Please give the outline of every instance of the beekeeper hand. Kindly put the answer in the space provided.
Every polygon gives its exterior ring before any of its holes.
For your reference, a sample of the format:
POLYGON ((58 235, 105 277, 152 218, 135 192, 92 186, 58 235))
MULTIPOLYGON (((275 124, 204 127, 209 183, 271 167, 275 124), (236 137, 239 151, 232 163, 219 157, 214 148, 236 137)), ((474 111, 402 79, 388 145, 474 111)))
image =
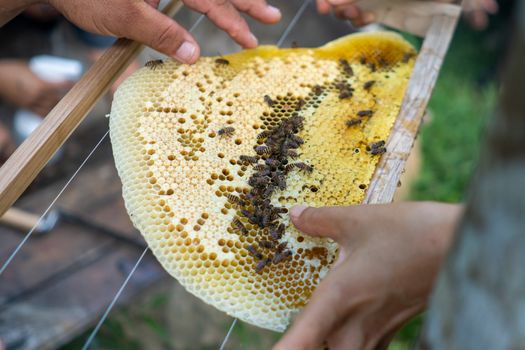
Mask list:
MULTIPOLYGON (((160 0, 88 0, 48 0, 54 7, 75 24, 85 30, 105 35, 130 38, 141 42, 184 63, 194 63, 198 58, 200 53, 199 46, 193 36, 185 29, 172 19, 157 10, 160 0)), ((268 5, 265 0, 183 0, 184 4, 194 10, 205 14, 215 24, 230 35, 237 43, 246 48, 254 48, 258 42, 240 13, 245 13, 262 22, 268 24, 278 22, 282 16, 277 8, 268 5)))
POLYGON ((425 308, 441 263, 449 247, 462 206, 428 202, 402 202, 384 205, 363 205, 343 207, 306 208, 301 206, 293 207, 290 212, 291 221, 300 231, 314 236, 331 238, 341 245, 338 261, 316 289, 307 305, 281 340, 273 349, 280 350, 290 349, 317 350, 325 340, 330 350, 362 350, 385 349, 395 333, 404 323, 425 308))

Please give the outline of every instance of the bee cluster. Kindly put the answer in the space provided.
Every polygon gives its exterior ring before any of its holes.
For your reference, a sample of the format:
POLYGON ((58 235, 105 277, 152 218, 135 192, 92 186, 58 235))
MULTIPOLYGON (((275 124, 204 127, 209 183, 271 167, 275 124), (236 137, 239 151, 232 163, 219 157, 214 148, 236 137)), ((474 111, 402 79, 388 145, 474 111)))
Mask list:
MULTIPOLYGON (((282 221, 282 215, 288 212, 287 208, 275 206, 270 201, 272 194, 277 190, 285 190, 287 186, 286 176, 293 171, 299 171, 310 174, 314 169, 311 165, 301 162, 293 161, 300 156, 297 150, 305 141, 296 134, 303 128, 304 118, 295 111, 290 117, 283 120, 280 124, 269 130, 262 131, 257 138, 260 144, 254 148, 256 156, 241 155, 238 159, 240 163, 253 166, 254 174, 249 178, 248 183, 251 187, 250 191, 240 196, 231 195, 227 196, 229 202, 237 205, 240 215, 233 219, 233 227, 243 235, 247 235, 249 231, 241 220, 246 219, 249 223, 262 230, 263 238, 256 243, 247 247, 248 252, 257 260, 255 270, 258 274, 267 266, 271 264, 278 264, 292 257, 292 252, 287 248, 287 242, 279 242, 285 232, 286 226, 282 221)), ((263 99, 268 106, 273 106, 274 102, 267 94, 263 99)), ((302 100, 298 100, 295 110, 299 111, 306 103, 302 100)))

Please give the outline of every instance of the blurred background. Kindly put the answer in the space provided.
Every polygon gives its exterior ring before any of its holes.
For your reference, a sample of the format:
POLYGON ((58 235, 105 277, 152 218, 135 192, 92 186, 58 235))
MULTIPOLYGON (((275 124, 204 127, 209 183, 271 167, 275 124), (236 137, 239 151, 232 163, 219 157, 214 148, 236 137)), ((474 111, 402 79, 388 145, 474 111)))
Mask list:
MULTIPOLYGON (((103 137, 107 130, 112 93, 120 83, 121 78, 95 108, 15 206, 38 216, 42 213, 92 149, 102 139, 100 147, 56 203, 58 220, 49 232, 33 234, 0 279, 0 339, 8 349, 81 349, 91 330, 133 267, 144 247, 141 237, 131 225, 124 208, 108 139, 103 137)), ((497 103, 498 81, 510 34, 512 1, 499 1, 500 11, 485 22, 475 17, 466 18, 460 23, 431 100, 429 110, 395 200, 431 200, 458 202, 462 200, 478 158, 486 125, 497 103)), ((0 29, 0 165, 78 79, 112 42, 111 38, 93 35, 79 30, 49 7, 39 5, 33 7, 0 29)), ((232 322, 231 318, 197 300, 164 272, 152 256, 147 255, 132 277, 119 302, 92 343, 92 349, 218 349, 232 322)), ((330 16, 319 16, 310 5, 299 22, 290 33, 283 46, 288 48, 294 42, 300 46, 315 47, 356 30, 349 23, 330 16)), ((225 349, 268 349, 281 335, 237 322, 225 349)), ((241 49, 206 19, 193 33, 202 46, 203 55, 219 55, 241 49)), ((283 21, 273 26, 263 26, 248 20, 262 44, 274 44, 303 1, 298 0, 268 1, 283 10, 283 21)), ((0 262, 5 261, 27 233, 0 224, 0 262)), ((389 349, 408 349, 416 340, 423 316, 414 320, 399 333, 389 349)), ((124 74, 126 76, 149 60, 162 56, 147 48, 124 74)), ((175 18, 188 29, 198 19, 199 15, 183 8, 175 18)), ((406 36, 416 47, 422 43, 418 38, 406 36)))

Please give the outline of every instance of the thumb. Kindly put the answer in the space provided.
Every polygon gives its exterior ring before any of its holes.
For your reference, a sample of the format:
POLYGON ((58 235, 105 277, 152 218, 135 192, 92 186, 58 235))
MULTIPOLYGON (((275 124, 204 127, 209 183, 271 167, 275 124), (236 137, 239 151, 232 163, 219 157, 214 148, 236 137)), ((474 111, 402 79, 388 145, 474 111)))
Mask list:
POLYGON ((199 46, 189 32, 173 20, 144 2, 137 4, 141 7, 140 14, 129 21, 126 32, 121 34, 127 37, 138 41, 181 62, 189 64, 195 63, 200 54, 199 46))
POLYGON ((345 223, 351 219, 351 215, 352 207, 320 207, 322 208, 307 207, 303 205, 300 205, 290 208, 290 218, 296 228, 305 233, 313 236, 328 237, 333 239, 339 243, 343 243, 345 239, 344 231, 345 223))

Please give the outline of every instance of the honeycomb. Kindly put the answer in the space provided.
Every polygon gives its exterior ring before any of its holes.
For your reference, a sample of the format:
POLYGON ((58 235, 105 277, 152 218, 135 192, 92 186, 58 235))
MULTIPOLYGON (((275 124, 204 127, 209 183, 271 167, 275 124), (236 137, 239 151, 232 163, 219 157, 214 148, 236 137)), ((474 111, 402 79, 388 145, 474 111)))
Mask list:
POLYGON ((123 184, 123 196, 131 219, 163 267, 194 295, 230 315, 255 325, 277 331, 284 331, 292 315, 302 309, 337 257, 338 245, 331 240, 304 236, 291 225, 287 213, 290 207, 299 203, 314 206, 348 205, 361 203, 381 154, 386 152, 385 143, 398 112, 416 55, 414 49, 396 34, 390 33, 349 35, 316 49, 295 48, 287 49, 265 46, 222 57, 207 57, 190 66, 171 61, 153 61, 126 80, 115 94, 110 120, 111 137, 116 165, 123 184))

